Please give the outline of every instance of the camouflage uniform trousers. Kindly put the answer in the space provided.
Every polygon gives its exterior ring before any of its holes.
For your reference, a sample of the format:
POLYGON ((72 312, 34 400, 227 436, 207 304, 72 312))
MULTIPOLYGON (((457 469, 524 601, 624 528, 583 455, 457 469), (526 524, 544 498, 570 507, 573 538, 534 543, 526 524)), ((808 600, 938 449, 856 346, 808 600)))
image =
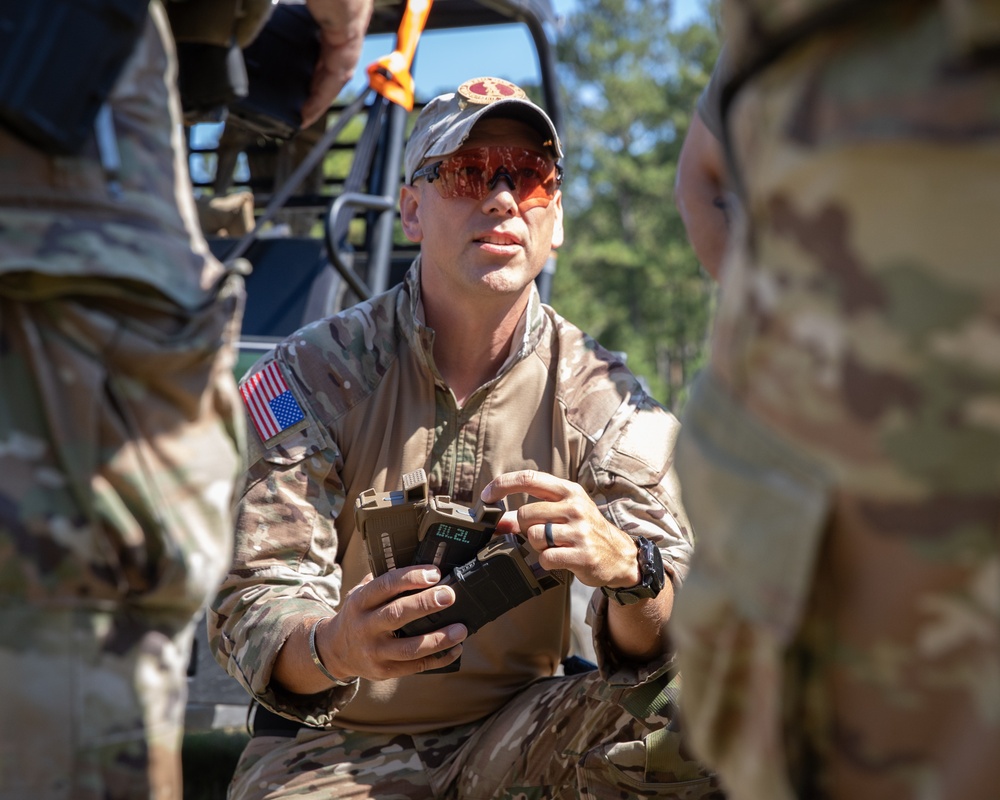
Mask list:
MULTIPOLYGON (((559 798, 722 800, 716 779, 695 762, 683 745, 673 703, 660 714, 641 718, 629 714, 615 701, 623 692, 601 680, 597 672, 546 679, 531 684, 501 709, 480 722, 421 734, 380 734, 338 729, 302 729, 295 738, 256 736, 245 749, 230 787, 229 798, 244 800, 287 797, 406 799, 427 798, 530 800, 552 800, 559 798)), ((680 679, 675 677, 666 691, 673 695, 679 688, 680 679)))
POLYGON ((63 278, 23 273, 0 275, 0 671, 0 797, 4 800, 180 798, 180 749, 186 692, 186 672, 197 611, 217 585, 231 558, 231 505, 237 485, 243 430, 234 377, 232 343, 239 324, 243 294, 241 279, 223 279, 201 308, 186 311, 153 290, 114 280, 63 278))
POLYGON ((218 583, 231 558, 231 506, 239 473, 244 420, 232 372, 243 297, 242 282, 210 257, 197 225, 181 134, 173 48, 164 9, 151 1, 147 25, 108 98, 120 159, 116 182, 110 186, 93 140, 76 156, 50 155, 0 129, 0 718, 0 799, 176 798, 180 796, 179 750, 186 689, 185 674, 195 614, 218 583))
POLYGON ((711 368, 695 388, 684 415, 677 462, 686 507, 698 536, 692 568, 675 606, 673 629, 685 682, 684 711, 692 748, 719 773, 732 798, 994 800, 1000 795, 1000 254, 1000 71, 995 60, 968 59, 937 3, 910 2, 876 6, 865 22, 820 34, 761 71, 736 95, 728 126, 748 219, 730 256, 713 338, 711 368))

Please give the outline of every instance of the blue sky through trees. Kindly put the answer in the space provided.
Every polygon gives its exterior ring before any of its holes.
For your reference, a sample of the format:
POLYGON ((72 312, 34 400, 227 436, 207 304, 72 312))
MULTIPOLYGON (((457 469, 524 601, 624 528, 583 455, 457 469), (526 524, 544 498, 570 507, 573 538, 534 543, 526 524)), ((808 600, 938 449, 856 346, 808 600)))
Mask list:
MULTIPOLYGON (((427 100, 439 93, 452 90, 466 79, 486 75, 506 78, 517 83, 536 84, 540 81, 534 47, 524 25, 514 24, 498 27, 492 30, 486 45, 481 31, 473 32, 468 29, 429 32, 424 34, 419 47, 414 70, 415 85, 418 99, 427 100)), ((393 34, 369 38, 359 63, 358 75, 343 96, 355 96, 367 82, 365 67, 392 50, 396 41, 393 34)), ((672 26, 676 28, 705 16, 706 0, 676 0, 672 12, 672 26)), ((567 16, 573 13, 577 0, 552 0, 558 16, 567 16)))

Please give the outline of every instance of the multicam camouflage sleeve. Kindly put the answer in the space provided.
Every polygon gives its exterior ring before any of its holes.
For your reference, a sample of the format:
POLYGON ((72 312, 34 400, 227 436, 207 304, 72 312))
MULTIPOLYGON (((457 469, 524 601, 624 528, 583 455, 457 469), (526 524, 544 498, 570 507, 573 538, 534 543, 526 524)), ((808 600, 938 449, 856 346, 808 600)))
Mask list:
MULTIPOLYGON (((584 488, 610 522, 630 535, 646 537, 660 546, 667 575, 678 589, 686 576, 694 539, 680 497, 680 489, 673 465, 675 445, 680 428, 677 419, 644 391, 631 371, 586 334, 550 310, 558 334, 557 351, 564 364, 560 367, 561 403, 565 405, 566 425, 571 427, 581 450, 573 478, 584 488), (597 351, 601 374, 595 374, 591 351, 597 351)), ((569 450, 564 443, 556 448, 563 459, 562 450, 569 450)))
MULTIPOLYGON (((306 406, 302 422, 263 444, 259 432, 249 431, 247 483, 237 514, 233 567, 223 583, 210 613, 210 646, 223 667, 255 697, 269 707, 317 726, 329 722, 336 710, 352 697, 356 687, 334 688, 330 693, 306 698, 285 692, 270 680, 278 650, 302 617, 330 615, 341 598, 341 570, 337 562, 338 541, 334 521, 343 509, 344 496, 337 472, 341 454, 310 417, 306 406)), ((253 369, 258 374, 275 361, 264 361, 253 369)), ((246 392, 248 378, 241 385, 246 392)))
MULTIPOLYGON (((620 406, 597 441, 579 476, 580 483, 594 499, 603 515, 619 529, 633 536, 644 536, 660 548, 666 575, 676 594, 687 576, 693 545, 693 537, 686 513, 680 501, 680 491, 673 465, 674 446, 679 432, 679 423, 644 393, 633 394, 620 406)), ((673 664, 673 653, 666 653, 663 658, 640 666, 619 662, 608 641, 606 622, 608 599, 599 589, 593 593, 588 612, 599 667, 608 679, 621 686, 642 684, 673 664)))

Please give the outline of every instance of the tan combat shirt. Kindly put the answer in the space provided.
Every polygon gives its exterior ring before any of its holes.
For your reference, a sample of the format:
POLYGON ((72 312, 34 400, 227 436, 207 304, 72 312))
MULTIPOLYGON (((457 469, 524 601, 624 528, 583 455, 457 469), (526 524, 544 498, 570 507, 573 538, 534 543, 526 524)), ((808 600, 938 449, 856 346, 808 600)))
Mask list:
MULTIPOLYGON (((569 645, 569 585, 536 596, 480 630, 465 643, 459 672, 376 682, 361 681, 355 697, 353 686, 307 697, 291 694, 270 681, 278 649, 303 617, 334 612, 345 593, 369 571, 362 540, 354 534, 354 499, 369 487, 381 492, 401 488, 401 475, 421 467, 427 471, 430 491, 471 506, 495 475, 527 467, 581 483, 611 522, 631 535, 643 535, 659 543, 668 575, 678 587, 686 569, 692 545, 671 465, 678 422, 651 398, 622 363, 532 295, 515 348, 497 376, 459 407, 438 373, 432 358, 433 331, 422 324, 418 262, 400 287, 295 333, 254 367, 255 372, 275 361, 306 419, 263 443, 251 426, 248 482, 239 511, 234 565, 214 605, 213 649, 222 664, 256 697, 271 709, 316 725, 335 723, 361 730, 420 732, 473 721, 495 710, 531 680, 554 674, 569 645)), ((613 684, 634 684, 649 679, 663 664, 636 669, 617 666, 597 637, 602 669, 613 684)), ((595 631, 601 632, 603 603, 595 599, 595 631)), ((506 506, 515 509, 529 498, 511 495, 506 506)))

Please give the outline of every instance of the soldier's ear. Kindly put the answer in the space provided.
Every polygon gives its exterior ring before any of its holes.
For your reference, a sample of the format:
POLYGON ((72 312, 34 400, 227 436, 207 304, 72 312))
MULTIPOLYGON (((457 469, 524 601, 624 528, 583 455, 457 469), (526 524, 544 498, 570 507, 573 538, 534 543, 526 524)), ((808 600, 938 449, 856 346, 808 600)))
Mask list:
POLYGON ((552 238, 552 248, 557 249, 564 243, 563 209, 561 201, 562 197, 561 191, 558 190, 552 202, 555 206, 555 215, 552 238))
POLYGON ((419 216, 420 191, 416 186, 402 185, 400 195, 400 221, 404 233, 409 240, 415 243, 421 242, 423 237, 419 216))

